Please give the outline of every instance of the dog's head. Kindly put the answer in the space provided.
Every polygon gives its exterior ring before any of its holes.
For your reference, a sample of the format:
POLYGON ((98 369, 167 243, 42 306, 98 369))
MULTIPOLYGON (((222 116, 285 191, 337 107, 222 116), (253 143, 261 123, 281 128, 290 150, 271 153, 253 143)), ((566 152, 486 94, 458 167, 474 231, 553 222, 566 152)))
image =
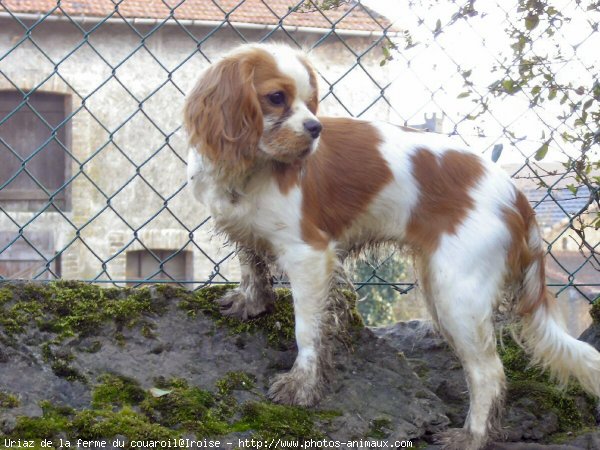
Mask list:
POLYGON ((303 53, 282 45, 253 44, 240 47, 206 69, 187 98, 184 110, 185 125, 192 146, 218 166, 230 172, 242 172, 253 166, 259 159, 290 163, 306 157, 315 149, 322 126, 316 116, 318 101, 316 74, 303 53))

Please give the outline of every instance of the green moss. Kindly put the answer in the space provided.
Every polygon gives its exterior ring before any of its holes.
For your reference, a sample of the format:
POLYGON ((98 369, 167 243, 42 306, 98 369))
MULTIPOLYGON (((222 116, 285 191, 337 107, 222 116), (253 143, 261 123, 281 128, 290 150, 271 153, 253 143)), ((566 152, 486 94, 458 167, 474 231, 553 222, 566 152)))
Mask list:
POLYGON ((0 305, 4 305, 4 304, 9 302, 12 301, 13 297, 13 293, 11 289, 7 288, 0 288, 0 305))
POLYGON ((375 419, 370 422, 368 431, 366 435, 367 438, 382 439, 389 437, 391 430, 391 421, 386 418, 375 419))
POLYGON ((507 331, 502 338, 502 343, 498 348, 500 357, 504 366, 505 375, 509 381, 525 381, 529 380, 545 383, 550 382, 548 374, 537 367, 530 365, 531 359, 524 351, 514 340, 507 331))
POLYGON ((87 378, 76 369, 69 365, 68 361, 62 360, 56 360, 51 364, 51 368, 54 374, 69 381, 73 382, 78 381, 83 383, 87 383, 87 378))
MULTIPOLYGON (((231 372, 216 383, 214 393, 190 385, 185 379, 155 380, 160 390, 144 391, 135 380, 120 375, 106 374, 99 378, 99 383, 93 388, 90 408, 79 411, 42 402, 43 416, 34 418, 19 417, 15 428, 9 437, 30 439, 37 438, 54 439, 58 436, 87 439, 111 438, 117 435, 123 435, 130 439, 150 439, 155 440, 181 437, 181 433, 191 434, 199 439, 223 436, 235 432, 251 431, 253 439, 269 439, 274 438, 306 440, 324 438, 320 425, 341 414, 336 412, 322 412, 296 407, 278 405, 265 401, 256 401, 238 405, 232 391, 252 388, 254 381, 251 375, 241 372, 231 372)), ((383 428, 385 423, 376 424, 383 428)))
POLYGON ((508 383, 508 401, 522 406, 538 417, 549 414, 554 414, 558 417, 559 431, 576 431, 595 424, 595 399, 574 383, 563 389, 552 380, 549 374, 539 368, 530 366, 530 358, 516 342, 506 333, 503 338, 503 344, 499 349, 500 356, 504 365, 508 383))
MULTIPOLYGON (((42 405, 44 415, 35 418, 19 417, 12 438, 55 438, 59 436, 87 439, 120 435, 138 439, 161 439, 180 436, 183 432, 201 439, 222 436, 238 431, 252 431, 256 437, 274 436, 302 439, 322 437, 321 423, 339 414, 271 404, 257 391, 257 400, 240 406, 235 391, 254 389, 256 380, 250 373, 230 372, 217 382, 212 392, 190 385, 185 379, 157 380, 155 385, 163 390, 144 391, 135 380, 116 374, 104 374, 92 388, 90 408, 78 411, 53 405, 47 402, 42 405)), ((178 299, 180 307, 191 316, 201 313, 213 319, 216 327, 224 325, 233 333, 265 331, 270 345, 288 348, 294 344, 293 304, 289 290, 276 290, 278 298, 273 313, 245 322, 221 316, 216 302, 230 287, 213 287, 194 293, 169 286, 139 289, 105 289, 87 284, 71 282, 11 285, 0 291, 0 326, 9 334, 21 333, 34 323, 41 331, 55 333, 40 349, 43 357, 57 374, 71 380, 86 380, 72 365, 73 356, 56 350, 63 339, 72 336, 83 337, 102 333, 104 322, 115 321, 117 325, 115 339, 124 344, 123 327, 138 327, 146 337, 153 338, 153 326, 145 319, 148 315, 162 314, 171 300, 178 299)), ((89 351, 98 351, 98 341, 91 341, 89 351)))
POLYGON ((232 335, 236 335, 247 332, 252 333, 262 330, 266 332, 268 341, 271 346, 278 348, 286 348, 292 345, 294 337, 294 322, 293 305, 289 290, 281 289, 276 289, 277 298, 274 305, 274 310, 268 314, 245 321, 241 321, 234 318, 222 316, 216 301, 224 295, 233 285, 223 285, 204 288, 185 298, 180 302, 179 307, 185 310, 190 317, 194 317, 200 312, 212 318, 218 326, 226 326, 232 335))
MULTIPOLYGON (((195 292, 193 296, 185 296, 178 306, 185 310, 190 317, 194 317, 200 312, 212 318, 218 326, 226 326, 232 335, 248 332, 253 333, 261 330, 266 333, 269 345, 275 348, 287 349, 292 346, 295 338, 294 323, 294 313, 292 296, 290 289, 275 289, 276 297, 273 312, 245 321, 241 321, 234 318, 222 316, 217 302, 229 289, 233 288, 232 284, 208 287, 195 292)), ((351 311, 350 324, 351 328, 363 328, 363 322, 355 307, 356 301, 356 295, 348 290, 341 290, 342 294, 349 302, 351 311)))
POLYGON ((50 439, 54 438, 60 433, 67 430, 69 426, 70 420, 74 412, 71 408, 62 407, 53 405, 49 402, 45 401, 40 404, 44 414, 40 417, 18 417, 16 425, 12 433, 12 437, 27 439, 50 439))
POLYGON ((0 408, 14 408, 19 406, 20 404, 18 397, 10 393, 4 391, 0 391, 0 408))
POLYGON ((596 324, 600 324, 600 297, 596 298, 592 306, 590 313, 593 319, 596 324))
POLYGON ((165 427, 159 424, 153 423, 145 416, 136 412, 128 406, 126 406, 118 411, 106 410, 87 410, 79 412, 73 419, 69 427, 68 434, 71 436, 89 440, 107 438, 112 438, 118 435, 122 435, 131 440, 157 440, 174 439, 180 437, 180 433, 165 427))
POLYGON ((42 345, 41 350, 44 361, 49 362, 53 373, 59 377, 64 378, 71 382, 78 381, 83 383, 87 383, 87 378, 76 369, 69 364, 75 359, 71 354, 58 355, 53 352, 49 343, 46 342, 42 345))
POLYGON ((105 374, 98 378, 101 383, 93 388, 92 392, 92 406, 96 408, 112 406, 137 405, 145 399, 146 394, 137 381, 131 378, 122 375, 112 374, 105 374))
POLYGON ((203 420, 207 415, 208 410, 215 405, 216 400, 214 395, 197 387, 189 386, 185 380, 176 379, 160 387, 169 393, 156 397, 148 396, 140 406, 141 410, 155 421, 163 425, 171 427, 181 423, 185 429, 194 428, 195 422, 203 420))
POLYGON ((118 329, 123 327, 146 326, 146 335, 151 328, 144 320, 144 315, 163 314, 168 303, 152 298, 151 288, 132 289, 104 288, 89 284, 69 281, 58 281, 53 283, 43 284, 32 283, 11 285, 0 292, 0 325, 10 335, 21 333, 33 322, 40 330, 56 333, 59 340, 72 336, 84 336, 98 334, 104 322, 115 321, 118 329))
POLYGON ((156 286, 155 285, 156 292, 161 296, 167 301, 171 301, 175 299, 178 299, 186 297, 190 295, 190 291, 184 288, 176 286, 172 286, 167 284, 161 284, 156 286))
POLYGON ((572 432, 595 424, 594 407, 588 407, 581 409, 581 405, 577 400, 577 396, 582 393, 571 390, 563 391, 550 384, 530 380, 510 381, 508 388, 508 399, 510 403, 521 404, 520 399, 524 399, 534 400, 534 404, 529 410, 538 417, 551 413, 555 413, 558 419, 559 431, 564 432, 570 431, 572 432))
POLYGON ((217 391, 222 395, 226 395, 230 394, 234 390, 249 390, 253 388, 256 380, 254 376, 250 374, 243 372, 228 372, 224 377, 216 383, 217 391))
POLYGON ((263 402, 248 402, 242 406, 242 420, 235 424, 235 431, 241 431, 254 430, 253 438, 259 440, 282 439, 304 441, 311 439, 324 439, 324 434, 319 430, 318 423, 330 420, 340 414, 336 412, 323 412, 313 411, 303 408, 263 402))

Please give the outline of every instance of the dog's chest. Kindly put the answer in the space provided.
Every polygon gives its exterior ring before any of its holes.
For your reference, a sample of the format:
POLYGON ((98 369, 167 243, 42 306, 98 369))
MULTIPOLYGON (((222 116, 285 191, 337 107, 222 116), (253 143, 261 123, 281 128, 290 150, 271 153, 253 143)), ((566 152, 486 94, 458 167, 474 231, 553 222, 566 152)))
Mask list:
POLYGON ((276 247, 281 242, 293 240, 293 236, 299 236, 300 230, 300 208, 301 198, 293 193, 284 197, 276 188, 268 184, 241 193, 229 190, 217 189, 213 190, 210 205, 211 211, 219 229, 236 241, 258 242, 257 241, 267 242, 276 247))

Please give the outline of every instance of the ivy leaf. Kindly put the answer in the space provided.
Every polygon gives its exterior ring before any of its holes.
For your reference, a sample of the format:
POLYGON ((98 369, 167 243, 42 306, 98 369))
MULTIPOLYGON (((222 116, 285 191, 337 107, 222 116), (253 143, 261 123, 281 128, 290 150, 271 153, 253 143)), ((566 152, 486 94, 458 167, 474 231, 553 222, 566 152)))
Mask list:
POLYGON ((578 187, 577 187, 572 184, 570 184, 565 187, 574 195, 572 196, 576 196, 578 191, 578 187))
POLYGON ((538 16, 534 14, 530 14, 525 18, 525 23, 526 29, 530 31, 534 29, 538 26, 540 19, 539 21, 539 16, 538 16))
POLYGON ((519 87, 517 83, 511 79, 507 79, 501 82, 503 88, 507 93, 512 94, 518 91, 519 87))
POLYGON ((535 156, 534 157, 537 161, 541 161, 546 156, 549 149, 549 141, 546 141, 536 152, 535 156))
POLYGON ((493 162, 497 162, 501 155, 503 150, 503 144, 499 143, 501 144, 495 144, 493 148, 492 155, 491 157, 493 162))

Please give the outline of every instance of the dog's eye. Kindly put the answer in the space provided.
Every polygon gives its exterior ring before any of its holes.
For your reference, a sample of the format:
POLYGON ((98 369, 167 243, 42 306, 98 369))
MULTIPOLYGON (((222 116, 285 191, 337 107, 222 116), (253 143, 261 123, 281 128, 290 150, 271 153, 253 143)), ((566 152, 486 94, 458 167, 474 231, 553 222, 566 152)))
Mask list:
POLYGON ((269 94, 267 96, 269 101, 274 105, 279 106, 284 104, 285 102, 285 93, 281 91, 277 91, 277 92, 269 94))

